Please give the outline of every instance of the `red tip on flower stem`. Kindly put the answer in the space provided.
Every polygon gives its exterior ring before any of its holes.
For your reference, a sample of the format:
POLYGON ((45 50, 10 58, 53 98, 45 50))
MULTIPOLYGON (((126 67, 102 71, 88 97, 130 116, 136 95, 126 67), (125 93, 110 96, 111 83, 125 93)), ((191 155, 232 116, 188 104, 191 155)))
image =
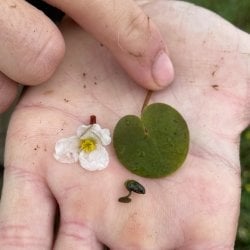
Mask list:
POLYGON ((90 118, 90 125, 95 124, 96 124, 96 116, 95 115, 91 115, 90 118))

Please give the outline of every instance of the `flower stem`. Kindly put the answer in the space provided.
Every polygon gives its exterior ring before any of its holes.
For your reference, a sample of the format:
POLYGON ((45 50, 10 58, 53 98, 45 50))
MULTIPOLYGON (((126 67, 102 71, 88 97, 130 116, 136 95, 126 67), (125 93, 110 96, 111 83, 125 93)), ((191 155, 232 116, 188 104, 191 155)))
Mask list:
POLYGON ((90 125, 96 124, 96 116, 95 115, 91 115, 90 118, 90 125))

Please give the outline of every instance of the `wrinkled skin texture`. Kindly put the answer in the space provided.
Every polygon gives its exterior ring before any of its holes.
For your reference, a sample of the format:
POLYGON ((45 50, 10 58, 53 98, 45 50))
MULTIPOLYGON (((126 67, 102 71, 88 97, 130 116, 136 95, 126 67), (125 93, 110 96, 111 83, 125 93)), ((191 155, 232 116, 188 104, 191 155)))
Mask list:
POLYGON ((88 123, 90 114, 96 114, 98 123, 112 131, 117 121, 126 114, 139 114, 146 92, 130 80, 113 59, 108 50, 95 41, 70 21, 65 21, 62 28, 65 37, 67 50, 64 61, 51 80, 40 86, 29 88, 24 95, 13 115, 8 133, 5 158, 5 178, 0 210, 0 245, 2 250, 17 249, 102 249, 104 244, 115 250, 168 250, 233 249, 239 211, 240 190, 239 135, 249 122, 249 66, 250 40, 248 35, 238 30, 214 14, 189 4, 171 1, 152 1, 143 8, 159 27, 166 40, 175 66, 176 76, 174 83, 165 90, 152 95, 151 102, 165 102, 176 108, 186 118, 190 131, 190 151, 184 164, 177 172, 165 178, 159 179, 146 179, 133 175, 120 165, 115 156, 112 146, 107 147, 111 158, 108 168, 102 171, 92 172, 85 171, 77 164, 62 164, 54 160, 53 155, 55 142, 61 138, 73 135, 79 125, 88 123), (126 179, 135 179, 146 188, 146 195, 131 194, 132 202, 128 204, 119 203, 116 199, 127 194, 123 184, 126 179), (61 220, 57 235, 53 236, 53 225, 57 204, 60 210, 61 220))

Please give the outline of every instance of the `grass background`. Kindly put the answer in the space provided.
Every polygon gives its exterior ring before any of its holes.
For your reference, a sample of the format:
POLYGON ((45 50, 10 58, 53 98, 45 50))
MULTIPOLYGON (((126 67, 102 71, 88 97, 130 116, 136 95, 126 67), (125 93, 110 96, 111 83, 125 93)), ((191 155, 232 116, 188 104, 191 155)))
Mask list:
MULTIPOLYGON (((241 205, 241 209, 238 229, 235 250, 250 250, 250 127, 243 132, 241 136, 240 155, 241 164, 242 172, 242 186, 241 205)), ((250 33, 250 0, 186 0, 186 1, 202 6, 211 10, 217 13, 241 29, 249 33, 250 33)))
MULTIPOLYGON (((240 152, 240 156, 242 171, 242 185, 241 206, 241 210, 238 229, 235 250, 250 250, 250 127, 242 132, 241 139, 240 152)), ((186 0, 186 1, 202 6, 211 10, 217 13, 241 29, 249 33, 250 33, 250 0, 186 0)), ((2 168, 0 168, 0 187, 2 180, 1 176, 2 168)), ((0 124, 1 126, 5 126, 4 124, 0 124)))

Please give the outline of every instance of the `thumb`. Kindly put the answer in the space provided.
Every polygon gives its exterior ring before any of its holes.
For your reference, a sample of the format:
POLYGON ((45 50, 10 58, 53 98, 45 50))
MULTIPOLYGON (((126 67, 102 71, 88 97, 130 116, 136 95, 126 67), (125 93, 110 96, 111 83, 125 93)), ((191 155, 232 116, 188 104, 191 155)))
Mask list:
POLYGON ((74 0, 69 4, 67 0, 46 0, 51 4, 62 10, 72 17, 75 21, 96 38, 110 50, 120 64, 137 83, 148 89, 157 90, 167 86, 173 79, 174 73, 172 64, 167 52, 166 46, 158 29, 152 21, 139 7, 134 1, 130 0, 105 0, 107 1, 100 0, 90 1, 86 0, 78 1, 74 0))

